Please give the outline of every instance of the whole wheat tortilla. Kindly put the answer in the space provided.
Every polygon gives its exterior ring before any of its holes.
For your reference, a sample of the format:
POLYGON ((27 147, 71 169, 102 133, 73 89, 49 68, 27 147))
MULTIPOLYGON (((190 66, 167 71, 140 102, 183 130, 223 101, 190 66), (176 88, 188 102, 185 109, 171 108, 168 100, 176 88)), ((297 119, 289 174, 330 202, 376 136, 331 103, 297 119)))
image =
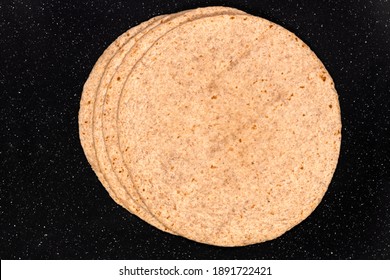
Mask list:
POLYGON ((109 184, 112 188, 119 189, 124 188, 121 192, 127 191, 129 195, 128 200, 133 213, 154 226, 156 221, 140 199, 138 194, 134 187, 128 172, 124 165, 120 154, 116 129, 116 115, 120 92, 126 77, 129 73, 134 65, 150 47, 154 42, 170 30, 184 23, 198 18, 224 14, 234 15, 245 13, 235 9, 222 7, 209 7, 186 11, 182 13, 163 18, 160 24, 153 28, 149 31, 134 37, 128 44, 123 47, 116 57, 117 63, 121 63, 116 72, 108 66, 107 76, 102 78, 106 81, 99 89, 95 105, 94 126, 94 140, 99 164, 104 170, 104 175, 109 184), (112 77, 111 82, 107 83, 109 77, 112 77))
POLYGON ((339 154, 341 125, 338 98, 331 77, 315 54, 296 36, 278 25, 257 17, 240 15, 220 15, 201 18, 181 25, 160 38, 136 64, 127 78, 118 107, 118 135, 124 162, 130 171, 134 184, 145 204, 161 223, 180 235, 199 242, 223 246, 238 246, 256 243, 276 238, 302 221, 316 208, 325 193, 333 175, 339 154))
POLYGON ((118 198, 118 197, 106 181, 102 172, 98 164, 94 145, 93 132, 93 117, 94 107, 97 90, 100 84, 101 78, 104 73, 107 66, 111 59, 126 42, 135 35, 145 29, 149 25, 160 20, 164 16, 158 16, 140 24, 130 29, 116 39, 103 53, 95 64, 84 86, 81 98, 80 105, 79 115, 78 119, 79 123, 79 135, 82 146, 87 159, 98 178, 114 200, 123 207, 124 202, 118 198))
MULTIPOLYGON (((101 111, 104 93, 111 76, 120 63, 122 58, 131 47, 136 39, 140 37, 158 24, 163 23, 162 16, 148 21, 148 27, 143 28, 143 31, 133 36, 129 36, 129 31, 125 34, 118 38, 117 42, 110 47, 99 60, 86 83, 81 104, 80 115, 80 130, 81 140, 88 159, 91 163, 101 181, 115 201, 151 224, 166 231, 169 231, 157 223, 148 212, 146 212, 137 205, 116 179, 108 167, 111 163, 100 164, 99 159, 104 159, 108 157, 104 155, 105 148, 102 140, 98 140, 102 138, 101 127, 101 111), (86 126, 88 125, 92 116, 94 123, 92 127, 95 150, 91 147, 90 134, 91 128, 86 126), (108 54, 112 54, 112 46, 118 47, 117 48, 114 58, 108 59, 108 54), (94 104, 94 108, 93 115, 88 109, 90 104, 94 104), (96 97, 91 96, 98 85, 96 97), (103 68, 103 74, 100 80, 97 79, 101 73, 103 68), (111 60, 108 65, 104 64, 106 60, 111 60), (95 156, 99 165, 96 166, 95 156), (90 151, 96 151, 96 154, 91 153, 90 151), (104 171, 102 174, 100 170, 104 171), (123 40, 124 36, 126 40, 123 40)), ((204 13, 207 11, 221 12, 226 11, 232 13, 233 9, 218 7, 219 8, 202 9, 204 13)), ((167 16, 166 20, 176 17, 177 15, 189 12, 189 11, 167 16)))
POLYGON ((156 220, 150 212, 138 205, 129 193, 118 180, 115 174, 112 170, 112 167, 108 157, 104 141, 104 137, 102 131, 102 114, 104 100, 107 88, 114 74, 121 64, 124 57, 132 48, 137 40, 158 26, 164 24, 164 20, 177 16, 181 13, 162 17, 152 22, 140 32, 128 39, 126 43, 121 46, 108 64, 101 78, 101 81, 96 93, 93 116, 93 137, 96 156, 99 167, 102 171, 105 180, 108 184, 109 188, 115 192, 125 207, 129 211, 150 224, 161 230, 174 234, 167 228, 156 220))

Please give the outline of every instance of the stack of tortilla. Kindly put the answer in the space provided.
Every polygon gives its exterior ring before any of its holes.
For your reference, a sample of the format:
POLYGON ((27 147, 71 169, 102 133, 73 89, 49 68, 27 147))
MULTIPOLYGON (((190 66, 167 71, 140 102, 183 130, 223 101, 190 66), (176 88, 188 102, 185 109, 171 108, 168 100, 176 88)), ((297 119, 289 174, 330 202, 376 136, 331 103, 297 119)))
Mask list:
POLYGON ((116 202, 146 222, 163 231, 203 243, 221 246, 242 246, 274 239, 298 224, 311 214, 320 202, 329 185, 338 160, 341 136, 341 124, 338 97, 331 77, 321 62, 306 44, 289 31, 267 20, 247 14, 239 10, 225 7, 207 7, 153 18, 132 28, 115 40, 97 61, 84 87, 79 112, 80 139, 87 158, 102 184, 116 202))

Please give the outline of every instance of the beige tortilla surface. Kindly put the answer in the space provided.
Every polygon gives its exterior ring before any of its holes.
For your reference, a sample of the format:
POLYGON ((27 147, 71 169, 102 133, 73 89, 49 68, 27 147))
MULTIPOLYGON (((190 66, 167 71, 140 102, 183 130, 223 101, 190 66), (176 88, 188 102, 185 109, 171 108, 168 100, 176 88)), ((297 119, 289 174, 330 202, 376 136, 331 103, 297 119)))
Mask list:
POLYGON ((326 192, 336 166, 339 154, 341 125, 338 98, 331 77, 315 54, 297 37, 285 29, 264 19, 246 15, 219 15, 211 17, 204 17, 182 24, 157 40, 127 76, 121 77, 126 79, 117 114, 119 142, 124 162, 144 203, 160 222, 179 235, 199 242, 222 246, 239 246, 257 243, 276 238, 302 221, 313 212, 326 192))

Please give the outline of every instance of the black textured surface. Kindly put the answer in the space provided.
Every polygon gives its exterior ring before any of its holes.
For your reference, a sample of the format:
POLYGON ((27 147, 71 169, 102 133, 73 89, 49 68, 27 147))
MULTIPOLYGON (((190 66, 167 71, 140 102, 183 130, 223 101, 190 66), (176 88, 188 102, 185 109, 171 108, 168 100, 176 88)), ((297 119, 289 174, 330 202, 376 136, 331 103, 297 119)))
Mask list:
POLYGON ((190 258, 217 259, 221 258, 318 259, 390 259, 390 253, 390 2, 386 0, 370 1, 189 1, 74 1, 0 1, 0 107, 1 133, 0 258, 5 259, 183 259, 190 258), (87 162, 79 142, 77 118, 82 87, 97 58, 113 40, 129 28, 156 15, 209 5, 222 5, 235 7, 278 23, 296 34, 310 46, 323 62, 333 77, 340 97, 343 123, 341 157, 329 190, 321 204, 309 218, 281 237, 273 241, 241 248, 221 248, 199 244, 158 231, 129 213, 114 203, 99 182, 87 162))

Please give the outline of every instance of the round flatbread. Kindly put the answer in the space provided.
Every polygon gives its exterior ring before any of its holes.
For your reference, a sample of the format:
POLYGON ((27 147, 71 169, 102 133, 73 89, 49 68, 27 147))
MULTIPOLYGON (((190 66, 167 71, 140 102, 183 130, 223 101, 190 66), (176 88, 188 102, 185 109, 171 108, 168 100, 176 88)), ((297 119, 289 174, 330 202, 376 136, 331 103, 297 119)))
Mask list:
POLYGON ((239 246, 261 242, 276 238, 302 221, 317 207, 326 191, 335 169, 339 153, 341 124, 338 97, 331 77, 315 54, 296 36, 282 27, 261 18, 245 15, 219 15, 194 20, 180 25, 161 37, 122 79, 126 79, 117 113, 119 143, 124 162, 131 173, 132 180, 144 203, 160 222, 179 235, 199 242, 222 246, 239 246))
POLYGON ((115 201, 122 206, 124 202, 121 201, 106 181, 102 172, 98 164, 94 143, 93 134, 93 119, 94 107, 97 90, 100 85, 102 76, 112 58, 125 43, 131 38, 155 22, 159 21, 162 16, 158 16, 130 29, 115 40, 104 52, 99 58, 92 70, 84 86, 80 102, 79 119, 79 135, 82 146, 87 159, 100 181, 115 201))
POLYGON ((152 225, 156 224, 155 218, 150 213, 139 198, 137 191, 134 187, 128 172, 122 160, 118 143, 116 121, 117 108, 120 95, 120 90, 123 86, 124 81, 131 71, 133 66, 153 44, 157 40, 166 33, 182 24, 199 18, 223 14, 235 15, 245 13, 235 9, 222 7, 211 7, 187 11, 182 13, 163 18, 160 24, 153 28, 148 32, 135 37, 128 43, 124 46, 115 58, 116 64, 120 65, 117 71, 115 72, 116 67, 108 68, 107 74, 104 78, 104 85, 98 90, 97 101, 95 104, 94 135, 95 145, 99 164, 104 170, 104 175, 110 186, 116 189, 120 189, 121 197, 127 197, 128 205, 132 212, 152 225), (108 77, 112 77, 111 81, 108 85, 108 77))
POLYGON ((164 23, 164 19, 167 19, 178 16, 175 14, 164 16, 165 17, 160 17, 156 20, 154 20, 140 32, 131 37, 123 44, 120 47, 108 64, 101 78, 100 84, 97 90, 95 99, 93 117, 93 134, 94 146, 98 165, 103 174, 105 180, 110 188, 116 194, 127 210, 136 215, 150 224, 163 231, 169 232, 175 234, 156 220, 150 212, 138 205, 132 197, 118 180, 115 174, 112 170, 111 164, 109 160, 104 142, 102 130, 102 114, 104 100, 107 88, 114 74, 117 70, 126 54, 131 50, 137 40, 158 26, 164 23))

